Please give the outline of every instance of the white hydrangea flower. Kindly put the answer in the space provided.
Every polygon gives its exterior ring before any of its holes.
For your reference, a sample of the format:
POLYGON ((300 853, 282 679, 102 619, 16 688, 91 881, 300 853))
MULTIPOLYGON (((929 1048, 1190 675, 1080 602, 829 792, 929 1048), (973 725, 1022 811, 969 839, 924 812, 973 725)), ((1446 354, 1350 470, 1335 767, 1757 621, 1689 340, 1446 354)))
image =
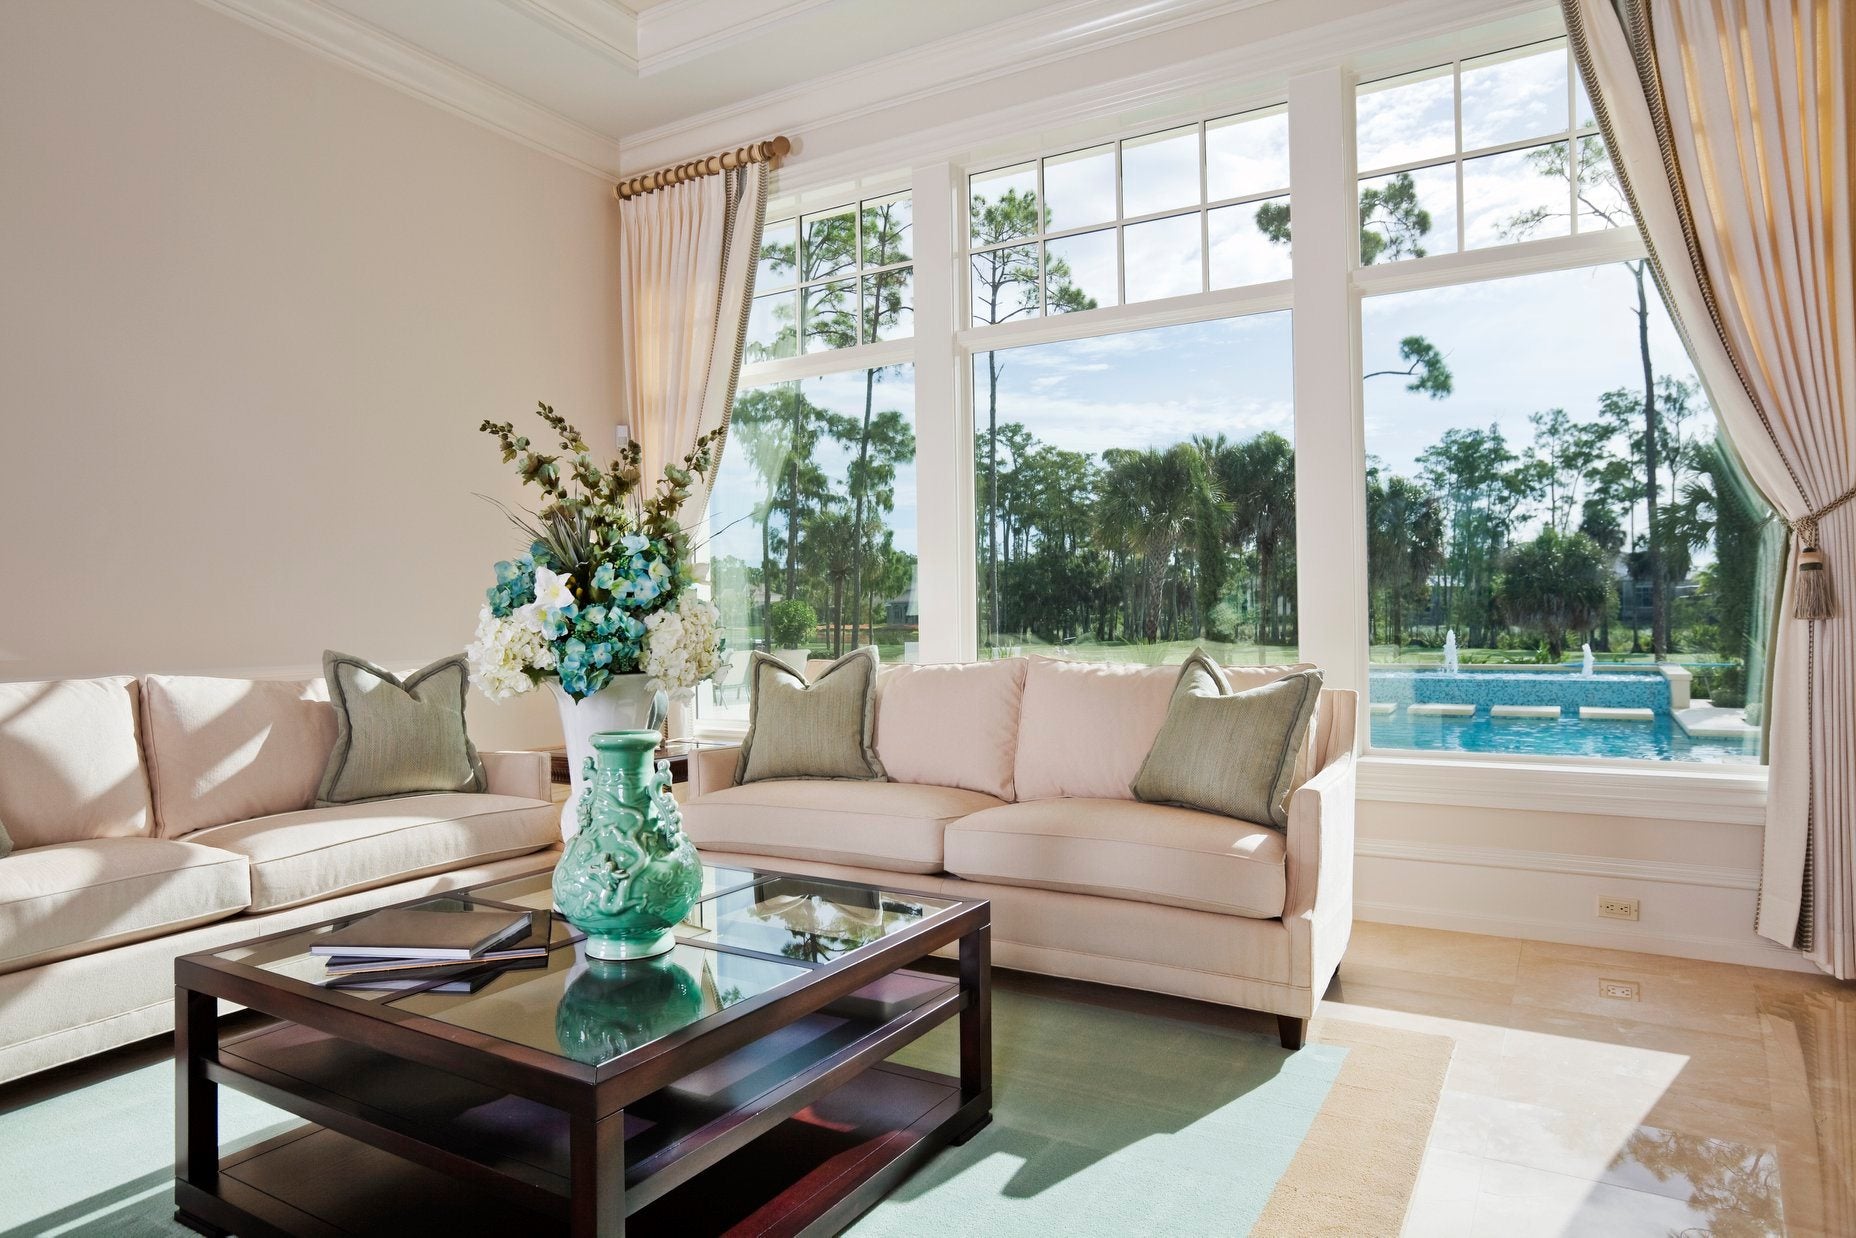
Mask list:
POLYGON ((711 604, 691 591, 684 591, 675 606, 647 615, 643 621, 647 630, 642 670, 651 678, 653 686, 672 692, 690 689, 714 675, 720 666, 719 614, 711 604))
POLYGON ((528 692, 537 685, 533 673, 552 669, 556 663, 555 653, 536 625, 531 625, 520 613, 502 618, 496 617, 486 605, 481 611, 475 639, 466 649, 472 684, 489 699, 500 700, 528 692))

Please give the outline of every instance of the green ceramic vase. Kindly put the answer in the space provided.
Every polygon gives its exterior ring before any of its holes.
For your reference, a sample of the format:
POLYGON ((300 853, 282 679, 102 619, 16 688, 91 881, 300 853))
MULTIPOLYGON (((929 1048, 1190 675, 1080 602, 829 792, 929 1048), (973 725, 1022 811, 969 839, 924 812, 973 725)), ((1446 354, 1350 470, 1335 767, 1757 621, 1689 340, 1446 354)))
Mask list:
POLYGON ((681 829, 681 815, 670 792, 669 765, 653 762, 660 734, 652 730, 601 732, 592 736, 593 755, 587 759, 586 790, 578 806, 578 832, 568 841, 552 881, 555 904, 569 922, 587 934, 585 952, 592 958, 614 960, 649 958, 669 951, 676 944, 672 929, 686 917, 701 892, 702 876, 697 852, 681 829))

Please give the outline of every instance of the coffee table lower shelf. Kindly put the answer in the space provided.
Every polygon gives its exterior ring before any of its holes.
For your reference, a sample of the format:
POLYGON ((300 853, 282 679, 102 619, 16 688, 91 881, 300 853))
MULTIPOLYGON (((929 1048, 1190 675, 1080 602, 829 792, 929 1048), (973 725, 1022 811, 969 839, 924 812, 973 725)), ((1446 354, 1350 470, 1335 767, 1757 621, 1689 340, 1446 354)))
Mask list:
MULTIPOLYGON (((785 1234, 836 1233, 984 1115, 963 1112, 958 1079, 887 1063, 873 1067, 627 1219, 627 1235, 785 1234)), ((307 1124, 221 1160, 217 1194, 177 1182, 177 1204, 185 1213, 248 1238, 280 1238, 441 1233, 454 1238, 565 1233, 561 1218, 513 1204, 501 1195, 437 1172, 321 1126, 307 1124)))

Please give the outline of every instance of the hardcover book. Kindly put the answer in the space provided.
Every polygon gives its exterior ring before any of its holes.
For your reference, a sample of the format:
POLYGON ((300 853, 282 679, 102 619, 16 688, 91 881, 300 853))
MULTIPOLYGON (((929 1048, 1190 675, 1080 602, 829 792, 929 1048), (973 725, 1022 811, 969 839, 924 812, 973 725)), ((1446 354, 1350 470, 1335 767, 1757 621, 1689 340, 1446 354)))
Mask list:
POLYGON ((309 948, 312 954, 370 958, 468 960, 531 930, 531 913, 503 908, 475 908, 442 911, 423 907, 405 907, 375 911, 323 936, 309 948))

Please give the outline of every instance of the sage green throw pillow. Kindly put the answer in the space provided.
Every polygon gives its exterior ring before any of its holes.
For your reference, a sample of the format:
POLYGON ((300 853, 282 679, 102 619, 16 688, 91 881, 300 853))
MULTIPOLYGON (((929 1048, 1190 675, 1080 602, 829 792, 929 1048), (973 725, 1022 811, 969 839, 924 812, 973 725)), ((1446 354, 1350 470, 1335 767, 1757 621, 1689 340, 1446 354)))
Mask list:
POLYGON ((337 736, 319 788, 317 805, 326 806, 421 793, 484 791, 488 782, 476 750, 468 738, 464 719, 469 670, 462 654, 442 659, 402 679, 365 660, 331 651, 324 654, 324 673, 337 721, 337 736))
POLYGON ((1184 806, 1281 829, 1287 827, 1287 795, 1296 760, 1318 700, 1322 677, 1318 670, 1299 671, 1257 688, 1235 693, 1221 667, 1197 649, 1184 664, 1169 703, 1168 714, 1131 789, 1138 800, 1184 806))
POLYGON ((880 662, 875 647, 863 647, 835 661, 810 682, 779 659, 758 651, 751 654, 748 670, 750 697, 749 727, 741 747, 736 778, 738 784, 771 779, 815 778, 819 779, 886 780, 886 774, 874 748, 875 689, 880 662))

